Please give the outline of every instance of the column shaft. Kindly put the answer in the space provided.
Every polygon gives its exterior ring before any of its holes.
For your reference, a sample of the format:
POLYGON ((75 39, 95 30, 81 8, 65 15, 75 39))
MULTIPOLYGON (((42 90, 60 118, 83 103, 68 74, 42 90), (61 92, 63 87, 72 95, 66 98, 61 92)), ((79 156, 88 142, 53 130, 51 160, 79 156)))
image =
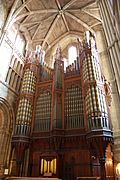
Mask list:
MULTIPOLYGON (((108 50, 110 54, 111 60, 113 67, 113 69, 114 71, 117 84, 118 90, 120 89, 120 76, 119 69, 118 56, 115 49, 113 41, 114 43, 115 41, 115 37, 113 35, 114 33, 111 26, 112 26, 109 20, 109 17, 107 12, 106 9, 104 2, 100 1, 98 5, 99 5, 101 14, 103 19, 103 25, 107 41, 109 49, 108 47, 108 50), (113 39, 114 37, 114 41, 113 39)), ((119 93, 120 95, 120 90, 119 93)))

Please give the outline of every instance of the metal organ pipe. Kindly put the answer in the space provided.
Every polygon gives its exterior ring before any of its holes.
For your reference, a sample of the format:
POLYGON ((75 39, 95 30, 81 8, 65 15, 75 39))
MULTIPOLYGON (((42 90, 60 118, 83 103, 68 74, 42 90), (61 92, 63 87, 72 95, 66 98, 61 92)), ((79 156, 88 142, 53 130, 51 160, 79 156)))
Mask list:
POLYGON ((25 70, 23 78, 23 82, 21 90, 20 99, 17 114, 16 120, 15 131, 13 137, 13 146, 15 147, 17 167, 17 171, 16 175, 18 176, 22 175, 21 166, 23 166, 23 160, 25 155, 24 153, 27 148, 28 148, 29 144, 29 140, 32 126, 33 104, 33 102, 35 90, 37 80, 38 66, 38 61, 32 57, 31 56, 31 60, 25 65, 25 70), (19 138, 17 141, 16 138, 19 137, 19 138))

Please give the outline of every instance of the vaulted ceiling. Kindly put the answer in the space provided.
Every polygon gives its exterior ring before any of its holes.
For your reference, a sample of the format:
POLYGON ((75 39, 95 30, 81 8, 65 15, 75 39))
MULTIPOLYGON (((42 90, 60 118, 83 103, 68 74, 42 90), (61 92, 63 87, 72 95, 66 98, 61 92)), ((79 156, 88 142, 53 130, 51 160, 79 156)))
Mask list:
POLYGON ((54 49, 57 44, 60 43, 60 44, 64 50, 69 44, 75 42, 77 37, 83 38, 83 33, 87 30, 89 30, 94 34, 96 30, 100 28, 101 24, 101 21, 98 8, 95 0, 16 0, 16 6, 14 12, 12 16, 12 23, 14 23, 18 24, 19 28, 19 29, 24 35, 27 40, 31 44, 34 49, 36 45, 40 44, 48 55, 50 51, 54 49))

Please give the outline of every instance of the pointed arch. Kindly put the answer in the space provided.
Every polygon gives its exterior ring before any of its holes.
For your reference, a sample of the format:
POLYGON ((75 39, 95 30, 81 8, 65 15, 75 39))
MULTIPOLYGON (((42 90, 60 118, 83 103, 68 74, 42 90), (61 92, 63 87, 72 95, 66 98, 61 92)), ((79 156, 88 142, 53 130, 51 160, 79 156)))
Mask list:
POLYGON ((13 110, 11 106, 8 102, 8 101, 3 98, 0 97, 0 174, 3 175, 4 175, 4 172, 7 167, 8 169, 9 163, 10 154, 11 148, 11 142, 14 123, 14 114, 13 110))
POLYGON ((13 110, 11 106, 6 99, 0 97, 0 113, 2 113, 1 116, 4 117, 4 122, 0 122, 2 123, 2 127, 1 125, 0 123, 1 128, 0 129, 3 128, 5 128, 7 130, 13 130, 14 126, 14 114, 13 110))

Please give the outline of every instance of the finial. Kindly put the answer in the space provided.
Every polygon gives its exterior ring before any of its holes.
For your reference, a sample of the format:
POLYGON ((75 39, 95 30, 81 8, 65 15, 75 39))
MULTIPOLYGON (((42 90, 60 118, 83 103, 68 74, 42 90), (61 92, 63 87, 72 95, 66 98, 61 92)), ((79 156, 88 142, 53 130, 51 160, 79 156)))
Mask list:
POLYGON ((58 43, 57 51, 56 49, 55 59, 60 60, 62 59, 62 53, 60 45, 58 43))

